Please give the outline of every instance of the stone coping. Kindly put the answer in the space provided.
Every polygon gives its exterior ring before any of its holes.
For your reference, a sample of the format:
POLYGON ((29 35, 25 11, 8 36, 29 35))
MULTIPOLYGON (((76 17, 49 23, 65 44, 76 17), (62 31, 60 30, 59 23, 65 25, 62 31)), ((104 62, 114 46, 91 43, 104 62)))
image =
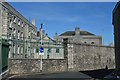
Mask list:
POLYGON ((104 47, 115 48, 114 46, 101 45, 94 45, 90 44, 78 43, 67 43, 69 44, 78 45, 87 46, 100 47, 104 47))
MULTIPOLYGON (((11 58, 8 60, 42 60, 40 59, 36 59, 32 58, 31 59, 25 58, 27 59, 23 58, 15 59, 16 58, 11 58)), ((65 59, 42 59, 43 60, 67 60, 65 59)))

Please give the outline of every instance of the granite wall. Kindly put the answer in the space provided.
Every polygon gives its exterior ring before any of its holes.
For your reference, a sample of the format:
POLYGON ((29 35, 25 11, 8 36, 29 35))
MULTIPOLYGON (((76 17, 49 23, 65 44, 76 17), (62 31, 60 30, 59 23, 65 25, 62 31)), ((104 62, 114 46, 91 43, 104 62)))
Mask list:
MULTIPOLYGON (((41 73, 40 68, 40 59, 9 59, 9 74, 16 74, 31 73, 41 73)), ((67 71, 67 64, 65 63, 67 63, 65 59, 48 59, 50 60, 45 59, 44 58, 43 63, 42 73, 51 73, 62 72, 67 71)))
POLYGON ((102 69, 106 68, 107 65, 108 69, 112 69, 115 68, 115 58, 114 47, 106 46, 91 45, 83 44, 75 44, 75 43, 73 44, 69 43, 71 44, 67 44, 68 48, 68 71, 78 71, 89 70, 102 69))
MULTIPOLYGON (((89 45, 85 44, 81 44, 68 42, 66 40, 64 47, 64 59, 44 59, 43 62, 43 68, 42 72, 44 73, 54 73, 58 72, 75 71, 92 70, 98 69, 102 69, 106 68, 107 65, 108 69, 112 69, 115 68, 115 60, 114 47, 108 46, 89 45)), ((39 73, 41 72, 40 69, 40 59, 9 59, 9 73, 11 74, 15 74, 32 73, 39 73)))

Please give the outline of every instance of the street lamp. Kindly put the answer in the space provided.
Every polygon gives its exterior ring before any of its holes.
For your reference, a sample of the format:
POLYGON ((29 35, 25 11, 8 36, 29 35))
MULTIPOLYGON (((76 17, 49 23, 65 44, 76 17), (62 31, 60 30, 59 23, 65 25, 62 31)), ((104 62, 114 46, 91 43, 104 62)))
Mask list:
POLYGON ((40 63, 40 69, 42 72, 42 55, 44 55, 44 51, 42 42, 43 36, 44 35, 43 32, 43 24, 41 24, 40 37, 40 49, 39 50, 40 60, 41 58, 40 63))

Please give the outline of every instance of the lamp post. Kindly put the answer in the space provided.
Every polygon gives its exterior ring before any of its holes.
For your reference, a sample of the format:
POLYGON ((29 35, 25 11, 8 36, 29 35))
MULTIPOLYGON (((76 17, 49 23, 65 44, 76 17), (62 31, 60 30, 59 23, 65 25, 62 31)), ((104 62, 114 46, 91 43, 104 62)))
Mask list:
MULTIPOLYGON (((40 41, 41 39, 40 43, 41 41, 40 46, 40 53, 44 52, 43 51, 43 49, 42 46, 43 48, 42 41, 43 35, 43 31, 42 27, 43 29, 43 24, 41 24, 41 28, 40 35, 40 41)), ((42 54, 40 54, 40 69, 42 72, 42 54)))

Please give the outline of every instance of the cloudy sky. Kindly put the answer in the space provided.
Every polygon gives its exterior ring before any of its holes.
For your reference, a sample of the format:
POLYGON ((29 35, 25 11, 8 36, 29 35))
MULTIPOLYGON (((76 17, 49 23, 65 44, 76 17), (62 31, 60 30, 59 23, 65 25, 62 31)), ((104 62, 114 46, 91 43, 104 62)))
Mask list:
POLYGON ((103 38, 103 44, 107 44, 112 42, 113 44, 114 39, 112 21, 112 12, 115 6, 116 2, 10 2, 11 5, 19 12, 25 17, 29 20, 31 21, 33 17, 36 21, 36 25, 39 30, 39 28, 41 23, 44 23, 44 29, 46 33, 48 33, 49 36, 53 38, 55 33, 58 32, 56 33, 60 34, 66 31, 71 31, 75 30, 75 27, 80 27, 81 30, 88 31, 92 33, 97 35, 101 35, 103 38))

